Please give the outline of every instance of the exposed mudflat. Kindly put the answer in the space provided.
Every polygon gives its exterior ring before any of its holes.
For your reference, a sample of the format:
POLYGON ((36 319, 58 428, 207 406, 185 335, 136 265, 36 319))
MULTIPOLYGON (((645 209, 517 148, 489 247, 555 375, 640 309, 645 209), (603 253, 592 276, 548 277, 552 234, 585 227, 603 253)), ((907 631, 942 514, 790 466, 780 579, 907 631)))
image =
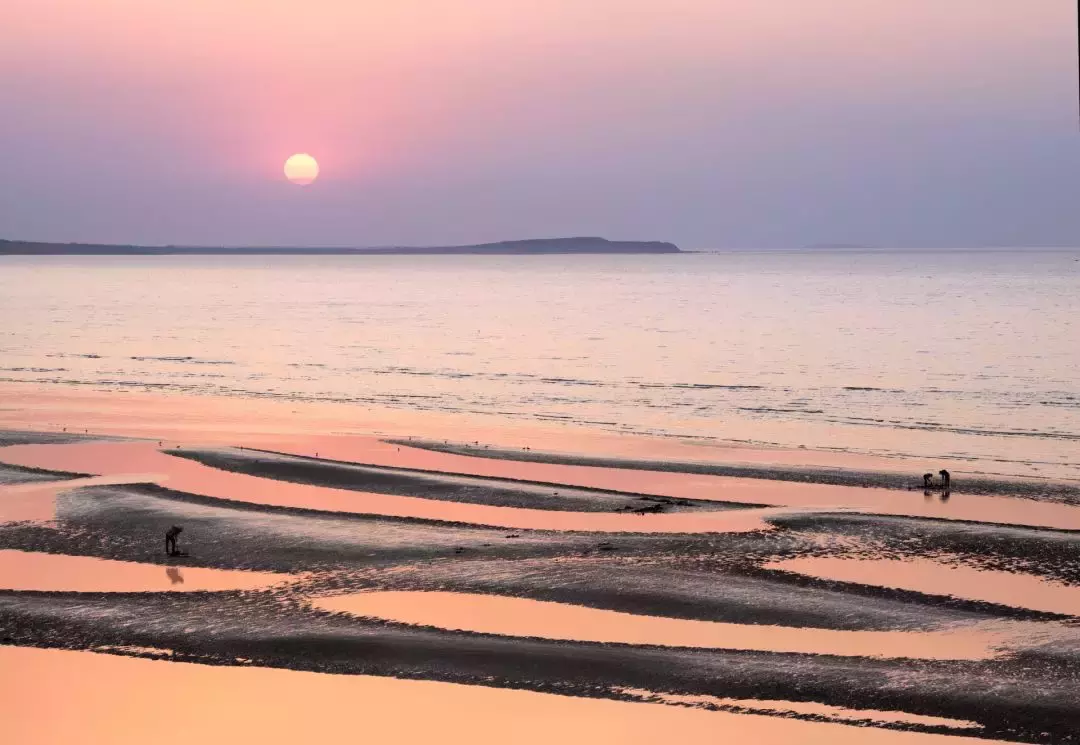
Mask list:
POLYGON ((101 436, 97 434, 69 432, 64 431, 58 432, 49 432, 29 430, 0 430, 0 447, 13 445, 36 444, 66 444, 91 441, 92 440, 110 440, 118 438, 101 436))
POLYGON ((374 493, 497 506, 545 510, 581 512, 631 512, 646 513, 706 511, 760 507, 765 505, 674 498, 647 494, 635 494, 610 490, 568 487, 564 485, 482 477, 336 461, 258 450, 228 448, 167 450, 170 455, 186 458, 214 468, 288 482, 374 493))
MULTIPOLYGON (((40 568, 55 562, 35 585, 32 571, 0 591, 0 644, 91 651, 216 665, 418 679, 744 713, 930 734, 1041 743, 1077 743, 1080 708, 1080 603, 1072 601, 1080 581, 1080 535, 1074 531, 965 520, 857 513, 829 507, 776 510, 759 530, 652 530, 657 521, 690 515, 623 517, 641 524, 639 532, 509 528, 444 518, 443 502, 472 504, 509 514, 547 510, 575 520, 640 502, 645 494, 380 465, 376 466, 236 449, 183 449, 183 460, 140 447, 116 450, 135 469, 162 468, 163 483, 76 483, 49 496, 49 519, 0 523, 0 556, 40 568), (367 513, 366 494, 412 500, 409 514, 367 513), (162 537, 170 525, 182 525, 181 556, 165 556, 162 537), (1006 575, 1023 589, 1020 596, 975 588, 1001 586, 1006 575), (926 563, 946 568, 925 580, 926 563)), ((20 463, 90 465, 100 451, 69 443, 19 451, 20 463)), ((673 505, 689 514, 725 504, 673 505)), ((113 463, 100 469, 119 481, 123 471, 113 463)))
POLYGON ((20 466, 0 463, 0 486, 30 483, 47 482, 68 479, 84 478, 87 474, 57 471, 20 466))
MULTIPOLYGON (((855 487, 867 487, 923 491, 922 474, 840 468, 798 467, 794 466, 636 459, 500 448, 418 439, 388 439, 392 444, 466 456, 528 462, 720 476, 855 487)), ((1002 496, 1056 502, 1072 505, 1080 505, 1080 484, 1064 481, 990 477, 974 474, 954 478, 950 491, 955 494, 1002 496)))

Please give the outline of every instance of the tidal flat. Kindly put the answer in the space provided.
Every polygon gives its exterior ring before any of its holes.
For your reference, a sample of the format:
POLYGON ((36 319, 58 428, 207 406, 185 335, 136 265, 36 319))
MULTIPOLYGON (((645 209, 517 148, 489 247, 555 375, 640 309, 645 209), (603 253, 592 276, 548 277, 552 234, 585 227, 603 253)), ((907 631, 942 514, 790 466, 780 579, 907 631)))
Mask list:
MULTIPOLYGON (((252 691, 280 690, 322 712, 304 728, 332 730, 331 701, 358 696, 379 710, 369 727, 399 728, 416 742, 428 736, 407 711, 445 712, 448 742, 537 741, 648 742, 661 731, 696 743, 723 736, 773 742, 911 742, 977 739, 1040 743, 1076 743, 1080 706, 1080 508, 1060 498, 1072 485, 1029 481, 998 494, 977 483, 968 494, 962 473, 949 495, 910 488, 917 464, 890 463, 896 483, 845 484, 842 477, 770 478, 768 473, 725 475, 723 469, 785 470, 797 453, 682 449, 665 467, 633 460, 647 444, 635 439, 598 457, 600 445, 560 454, 558 437, 518 461, 509 447, 373 433, 321 432, 311 422, 289 431, 206 428, 202 422, 148 438, 149 422, 98 424, 77 436, 27 429, 0 434, 0 473, 29 474, 0 485, 0 672, 5 713, 20 742, 58 742, 66 733, 18 701, 56 685, 78 710, 93 706, 95 677, 132 694, 150 678, 166 693, 192 684, 220 691, 226 702, 195 701, 185 715, 204 742, 222 742, 245 725, 270 742, 283 742, 298 722, 282 724, 280 711, 250 726, 259 699, 252 691), (179 556, 165 555, 162 536, 171 525, 182 526, 179 556), (464 720, 494 707, 505 708, 466 733, 464 720), (543 719, 574 716, 573 728, 543 719)), ((151 724, 124 725, 105 703, 81 740, 132 743, 151 724)), ((871 464, 855 461, 847 472, 832 454, 831 473, 865 474, 871 464)))

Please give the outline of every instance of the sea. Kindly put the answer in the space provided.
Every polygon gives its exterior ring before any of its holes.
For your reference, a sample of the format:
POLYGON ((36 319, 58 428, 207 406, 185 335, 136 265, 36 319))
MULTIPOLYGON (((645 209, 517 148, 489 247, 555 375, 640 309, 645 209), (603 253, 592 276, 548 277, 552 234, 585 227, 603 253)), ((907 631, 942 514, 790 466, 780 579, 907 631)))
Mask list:
POLYGON ((676 255, 512 256, 376 256, 0 257, 0 382, 217 396, 334 402, 363 409, 427 411, 719 443, 747 443, 968 461, 970 471, 1080 479, 1080 252, 1037 250, 989 251, 706 251, 676 255))

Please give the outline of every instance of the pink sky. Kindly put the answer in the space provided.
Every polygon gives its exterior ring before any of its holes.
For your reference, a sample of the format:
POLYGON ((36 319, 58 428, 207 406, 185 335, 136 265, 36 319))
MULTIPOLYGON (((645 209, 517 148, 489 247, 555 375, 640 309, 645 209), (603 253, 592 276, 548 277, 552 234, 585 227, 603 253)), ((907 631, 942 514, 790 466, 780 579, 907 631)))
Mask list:
POLYGON ((570 233, 673 239, 694 246, 850 240, 932 242, 1080 239, 1080 219, 1065 213, 1078 191, 1074 3, 1063 0, 252 0, 6 0, 0 8, 0 145, 4 145, 7 180, 0 188, 0 232, 9 238, 154 242, 357 244, 445 242, 570 233), (321 180, 302 193, 282 181, 280 164, 292 152, 310 152, 320 160, 321 180), (876 196, 881 214, 866 217, 868 194, 876 196), (1009 184, 985 183, 1007 168, 1009 184), (1001 224, 986 224, 988 204, 1001 224))

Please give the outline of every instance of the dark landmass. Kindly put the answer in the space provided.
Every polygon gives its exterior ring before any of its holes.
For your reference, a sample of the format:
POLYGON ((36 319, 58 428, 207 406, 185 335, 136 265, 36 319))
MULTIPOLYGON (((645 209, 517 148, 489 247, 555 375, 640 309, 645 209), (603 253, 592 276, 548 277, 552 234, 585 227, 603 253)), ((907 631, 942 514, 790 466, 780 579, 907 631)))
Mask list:
MULTIPOLYGON (((818 467, 802 467, 782 465, 753 465, 661 460, 631 459, 469 446, 461 443, 449 443, 411 439, 387 439, 392 444, 466 456, 515 461, 721 476, 791 482, 828 484, 838 486, 883 488, 922 491, 921 474, 818 467)), ((1028 479, 999 479, 977 476, 964 476, 953 480, 951 493, 1022 498, 1080 506, 1080 485, 1074 483, 1028 479)))
POLYGON ((560 254, 657 254, 682 253, 674 243, 655 241, 612 241, 598 237, 554 238, 513 240, 471 245, 414 247, 400 246, 370 247, 324 247, 320 248, 284 247, 149 246, 69 243, 52 243, 0 240, 0 255, 347 255, 537 255, 560 254))

